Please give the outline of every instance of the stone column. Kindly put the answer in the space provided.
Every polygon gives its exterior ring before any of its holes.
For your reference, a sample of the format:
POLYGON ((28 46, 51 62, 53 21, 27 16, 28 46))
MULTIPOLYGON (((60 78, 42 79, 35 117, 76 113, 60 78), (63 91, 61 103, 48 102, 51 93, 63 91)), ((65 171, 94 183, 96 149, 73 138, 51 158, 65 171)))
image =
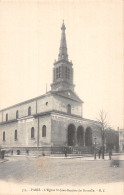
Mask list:
POLYGON ((78 146, 77 139, 77 128, 75 131, 75 146, 78 146))
POLYGON ((66 140, 64 144, 65 145, 69 146, 68 145, 68 128, 65 129, 66 133, 66 140))

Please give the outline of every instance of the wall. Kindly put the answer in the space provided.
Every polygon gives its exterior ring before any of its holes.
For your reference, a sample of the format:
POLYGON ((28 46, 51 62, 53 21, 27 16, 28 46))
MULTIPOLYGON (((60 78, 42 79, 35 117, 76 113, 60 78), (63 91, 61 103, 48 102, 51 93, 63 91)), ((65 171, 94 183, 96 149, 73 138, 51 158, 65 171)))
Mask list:
POLYGON ((0 122, 6 122, 6 114, 8 114, 8 121, 16 119, 16 113, 17 109, 18 111, 19 118, 22 118, 28 116, 28 108, 31 107, 31 115, 35 115, 37 113, 41 113, 50 111, 55 110, 60 112, 64 112, 67 113, 67 105, 70 104, 71 106, 71 114, 75 115, 82 116, 82 104, 78 102, 74 101, 73 100, 58 96, 54 95, 55 96, 49 95, 42 97, 36 100, 37 99, 27 102, 28 103, 23 103, 19 105, 11 107, 7 109, 0 111, 0 122))
POLYGON ((121 153, 123 150, 124 152, 124 129, 120 129, 119 132, 119 145, 121 153))
POLYGON ((51 116, 45 116, 47 117, 43 117, 39 119, 39 146, 42 146, 51 145, 51 116), (46 127, 46 137, 42 137, 42 128, 44 124, 46 127))
POLYGON ((80 125, 81 126, 84 128, 84 132, 86 132, 86 130, 89 126, 92 130, 92 143, 94 143, 94 137, 97 137, 97 139, 96 141, 98 146, 101 145, 101 134, 99 126, 94 123, 95 122, 86 121, 79 119, 75 117, 62 116, 57 114, 52 114, 52 119, 51 123, 52 127, 51 138, 51 142, 52 142, 54 146, 58 146, 67 145, 68 140, 67 136, 68 132, 68 127, 71 123, 72 124, 75 126, 76 134, 74 135, 77 135, 77 129, 80 125))
POLYGON ((33 146, 37 146, 37 119, 32 118, 30 119, 20 120, 20 121, 9 123, 2 125, 0 125, 0 145, 2 145, 4 147, 18 147, 33 146), (35 134, 34 139, 31 139, 31 128, 34 127, 35 131, 34 130, 35 134), (14 135, 16 129, 17 131, 17 140, 15 140, 14 135), (3 140, 3 134, 4 130, 6 137, 4 142, 3 140))
POLYGON ((30 105, 31 109, 31 115, 36 114, 36 101, 33 101, 19 105, 6 109, 2 111, 0 111, 1 114, 0 121, 3 122, 7 121, 6 120, 6 115, 8 112, 8 121, 11 120, 16 119, 16 112, 18 109, 19 117, 19 118, 23 117, 28 116, 28 108, 30 105), (2 112, 3 114, 3 121, 2 120, 2 112))
MULTIPOLYGON (((3 147, 37 147, 38 133, 38 118, 33 118, 34 117, 26 119, 25 119, 14 122, 3 124, 5 125, 0 125, 0 145, 3 147), (31 128, 34 127, 34 137, 32 140, 31 135, 31 128), (17 140, 15 140, 14 133, 15 135, 15 130, 17 130, 17 140), (5 141, 3 141, 3 133, 5 130, 5 141)), ((40 117, 39 120, 39 146, 43 146, 45 144, 50 144, 51 140, 51 121, 50 116, 45 116, 47 117, 40 117), (46 125, 47 130, 47 134, 46 137, 42 137, 42 126, 45 125, 46 125)))
POLYGON ((54 108, 52 109, 56 109, 55 110, 67 113, 67 105, 70 104, 71 106, 71 114, 79 116, 82 116, 82 104, 78 102, 74 101, 73 100, 58 96, 54 96, 53 102, 54 108))
POLYGON ((51 111, 53 108, 53 96, 48 96, 41 98, 37 100, 37 113, 46 112, 51 111))

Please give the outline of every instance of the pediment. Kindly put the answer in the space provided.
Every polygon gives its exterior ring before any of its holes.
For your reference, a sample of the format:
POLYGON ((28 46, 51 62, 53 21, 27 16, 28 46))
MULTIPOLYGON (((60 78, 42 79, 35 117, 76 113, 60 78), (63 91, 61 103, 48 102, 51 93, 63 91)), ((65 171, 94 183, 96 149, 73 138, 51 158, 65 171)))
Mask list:
POLYGON ((67 98, 78 102, 83 103, 83 102, 78 96, 76 93, 70 90, 60 90, 62 91, 57 91, 51 92, 59 96, 67 98))

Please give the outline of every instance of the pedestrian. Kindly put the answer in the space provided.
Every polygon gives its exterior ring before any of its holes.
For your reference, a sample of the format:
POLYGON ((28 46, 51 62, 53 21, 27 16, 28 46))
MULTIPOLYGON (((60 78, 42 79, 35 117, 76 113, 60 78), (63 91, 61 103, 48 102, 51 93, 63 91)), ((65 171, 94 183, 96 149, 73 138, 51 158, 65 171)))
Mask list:
POLYGON ((13 150, 11 150, 11 155, 13 155, 13 150))
POLYGON ((29 150, 27 148, 26 152, 28 156, 29 154, 29 150))
POLYGON ((95 160, 97 156, 97 152, 95 147, 94 149, 94 158, 95 160))
POLYGON ((111 148, 110 150, 109 148, 109 160, 111 160, 112 152, 111 148))
POLYGON ((101 150, 100 148, 98 152, 99 158, 100 160, 101 154, 101 150))
POLYGON ((1 151, 2 157, 2 159, 4 159, 5 151, 3 151, 5 150, 1 151))
POLYGON ((64 151, 65 157, 67 157, 67 148, 65 146, 64 151))

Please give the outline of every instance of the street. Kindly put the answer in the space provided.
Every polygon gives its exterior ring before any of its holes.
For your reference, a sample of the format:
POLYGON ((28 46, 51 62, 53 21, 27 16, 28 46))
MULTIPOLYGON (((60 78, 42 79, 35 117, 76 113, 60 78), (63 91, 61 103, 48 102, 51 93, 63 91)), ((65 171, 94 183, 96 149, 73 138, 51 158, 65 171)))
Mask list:
POLYGON ((110 161, 108 160, 85 160, 82 158, 58 158, 40 157, 12 156, 13 157, 8 157, 6 162, 2 163, 0 163, 0 180, 2 181, 18 183, 22 184, 39 185, 52 185, 56 186, 67 185, 73 185, 75 186, 91 184, 103 184, 115 182, 122 182, 124 178, 123 170, 124 166, 124 161, 122 160, 120 161, 121 163, 119 167, 110 167, 110 161))

